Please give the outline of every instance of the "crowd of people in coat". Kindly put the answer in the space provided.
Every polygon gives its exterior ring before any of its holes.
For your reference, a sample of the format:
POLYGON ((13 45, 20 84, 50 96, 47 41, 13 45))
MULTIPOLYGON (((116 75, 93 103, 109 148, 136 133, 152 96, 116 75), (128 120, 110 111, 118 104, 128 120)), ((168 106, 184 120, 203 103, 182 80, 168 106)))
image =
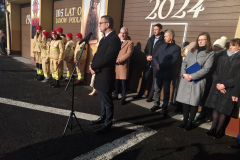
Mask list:
MULTIPOLYGON (((240 93, 240 59, 240 39, 231 39, 226 49, 227 37, 224 36, 217 40, 212 45, 209 33, 203 32, 196 37, 196 42, 193 42, 186 46, 182 49, 176 45, 174 40, 175 34, 173 30, 166 30, 163 34, 162 29, 162 25, 156 24, 154 27, 154 35, 149 39, 145 50, 146 58, 148 62, 143 74, 141 87, 139 93, 132 98, 137 99, 142 98, 146 85, 147 80, 152 73, 153 77, 152 88, 147 99, 150 103, 154 94, 154 105, 150 110, 154 112, 159 109, 163 109, 159 112, 164 116, 167 116, 167 108, 169 104, 170 90, 170 84, 178 70, 179 62, 181 65, 180 75, 178 73, 179 83, 176 100, 183 110, 183 120, 178 127, 183 128, 188 131, 192 129, 195 118, 198 111, 198 106, 202 106, 201 114, 196 118, 200 119, 204 119, 208 113, 212 119, 212 128, 205 134, 217 138, 224 136, 227 119, 231 117, 234 108, 237 104, 240 93), (160 95, 162 87, 163 89, 164 97, 162 106, 160 106, 160 95), (199 69, 196 69, 195 65, 199 65, 199 69), (189 70, 193 68, 193 72, 189 70)), ((240 135, 239 133, 237 143, 229 145, 230 148, 235 148, 240 149, 240 135)))
MULTIPOLYGON (((183 49, 174 43, 175 34, 173 30, 165 30, 163 33, 161 24, 156 24, 154 27, 154 35, 150 37, 145 48, 145 52, 147 63, 143 73, 141 86, 138 94, 132 98, 137 99, 142 98, 150 75, 153 75, 153 80, 151 90, 146 101, 151 102, 154 95, 154 106, 149 110, 153 112, 159 109, 163 109, 159 112, 164 116, 167 116, 167 108, 169 104, 170 94, 170 85, 177 72, 179 83, 176 100, 183 108, 183 120, 178 127, 183 128, 188 131, 192 129, 195 118, 198 111, 198 106, 202 106, 201 114, 197 118, 202 119, 206 117, 207 113, 212 117, 212 128, 205 134, 217 138, 221 138, 224 134, 224 126, 227 120, 232 114, 234 106, 237 104, 240 90, 239 86, 235 85, 240 81, 240 63, 239 59, 240 53, 240 39, 231 39, 227 46, 227 37, 223 36, 212 44, 209 33, 203 32, 196 37, 196 41, 184 46, 183 49), (187 69, 196 64, 201 68, 193 73, 188 73, 187 69), (160 95, 162 87, 164 92, 164 97, 162 106, 160 106, 160 95), (180 66, 180 74, 178 72, 179 66, 180 66)), ((129 76, 129 66, 130 58, 133 52, 133 44, 128 37, 128 31, 126 27, 123 27, 120 31, 119 37, 121 41, 121 49, 115 64, 116 66, 115 89, 113 93, 112 100, 118 99, 119 87, 120 83, 122 86, 122 92, 121 105, 125 105, 126 93, 126 81, 129 76), (119 69, 125 65, 128 66, 124 69, 119 69)), ((232 148, 240 148, 240 135, 239 135, 237 144, 228 145, 232 148)), ((93 122, 94 124, 102 121, 103 117, 100 117, 98 120, 93 122)))
MULTIPOLYGON (((150 37, 144 50, 147 63, 142 78, 141 86, 138 94, 132 98, 137 99, 142 98, 148 81, 151 75, 153 75, 153 80, 151 90, 147 99, 148 103, 154 100, 154 106, 149 110, 153 112, 157 110, 162 109, 160 113, 166 117, 168 113, 167 108, 169 104, 171 83, 177 72, 179 79, 179 83, 176 100, 183 109, 183 119, 179 127, 188 131, 193 128, 193 122, 198 111, 198 106, 202 106, 202 110, 199 119, 202 119, 208 112, 212 117, 212 128, 205 134, 217 138, 221 138, 224 134, 224 125, 227 119, 231 116, 234 106, 237 104, 240 93, 240 52, 240 39, 231 39, 226 50, 227 37, 224 36, 217 40, 212 45, 210 35, 206 32, 201 33, 196 37, 196 41, 189 44, 185 43, 182 50, 175 42, 175 33, 172 29, 163 31, 162 24, 154 24, 154 34, 150 37), (196 64, 201 68, 192 73, 188 73, 187 69, 196 64), (163 87, 164 97, 162 106, 160 106, 160 94, 163 87)), ((129 71, 130 59, 134 49, 134 45, 129 36, 129 30, 125 27, 121 27, 118 37, 113 29, 113 19, 109 16, 102 16, 99 23, 99 29, 103 33, 103 37, 100 41, 97 50, 89 67, 92 77, 91 86, 93 87, 93 91, 90 95, 98 94, 101 104, 101 115, 99 119, 91 122, 94 124, 104 123, 103 127, 97 133, 106 133, 111 129, 113 116, 113 100, 118 99, 118 95, 121 89, 121 105, 126 104, 127 90, 127 81, 129 78, 129 71)), ((63 34, 63 28, 51 31, 51 38, 48 31, 43 30, 41 26, 37 26, 33 46, 33 50, 36 62, 37 69, 36 80, 45 83, 50 82, 50 70, 54 82, 49 85, 54 88, 61 86, 59 80, 63 78, 63 61, 66 61, 67 71, 66 82, 72 76, 73 68, 81 53, 83 53, 77 68, 77 80, 74 85, 79 85, 84 84, 85 67, 86 63, 88 45, 84 42, 79 44, 83 37, 81 33, 77 33, 76 37, 78 42, 73 42, 71 33, 63 34)), ((228 146, 232 148, 240 148, 240 134, 239 134, 237 143, 228 146)))

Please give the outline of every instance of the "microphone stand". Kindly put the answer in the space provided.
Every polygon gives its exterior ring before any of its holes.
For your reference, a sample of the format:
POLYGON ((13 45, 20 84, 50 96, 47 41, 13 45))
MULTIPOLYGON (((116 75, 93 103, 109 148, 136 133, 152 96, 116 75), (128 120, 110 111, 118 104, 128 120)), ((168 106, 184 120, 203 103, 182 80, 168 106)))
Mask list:
POLYGON ((76 126, 80 126, 79 127, 82 132, 84 132, 75 114, 74 109, 74 87, 75 89, 74 81, 75 77, 73 76, 77 66, 81 58, 86 45, 87 44, 89 44, 89 40, 91 36, 89 36, 85 38, 85 44, 77 61, 74 68, 71 76, 65 89, 66 92, 69 87, 69 85, 72 79, 73 79, 72 97, 72 105, 70 114, 67 122, 63 133, 63 137, 64 137, 67 129, 68 128, 72 131, 76 126), (76 120, 77 124, 74 126, 73 127, 73 122, 74 118, 76 120))

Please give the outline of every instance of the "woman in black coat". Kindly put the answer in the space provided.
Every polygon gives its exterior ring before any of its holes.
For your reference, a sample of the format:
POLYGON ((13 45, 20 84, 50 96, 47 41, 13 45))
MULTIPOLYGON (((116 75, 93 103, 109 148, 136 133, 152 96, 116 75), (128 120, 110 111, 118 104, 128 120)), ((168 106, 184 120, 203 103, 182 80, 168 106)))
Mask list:
POLYGON ((230 46, 229 50, 226 50, 224 54, 221 57, 218 62, 217 68, 213 76, 213 84, 206 102, 206 106, 207 106, 214 109, 213 112, 213 121, 211 129, 206 133, 206 134, 210 136, 214 135, 214 138, 218 138, 222 137, 223 133, 221 132, 220 131, 224 124, 227 118, 227 117, 231 115, 233 109, 232 96, 232 91, 235 85, 236 81, 237 78, 240 71, 240 39, 234 39, 230 41, 230 46))

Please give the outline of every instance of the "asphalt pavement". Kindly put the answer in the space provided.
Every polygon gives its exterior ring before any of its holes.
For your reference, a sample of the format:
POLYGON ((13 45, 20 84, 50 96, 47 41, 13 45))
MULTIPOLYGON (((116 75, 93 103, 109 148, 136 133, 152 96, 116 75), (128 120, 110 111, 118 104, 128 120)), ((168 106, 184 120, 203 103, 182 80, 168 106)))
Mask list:
POLYGON ((152 113, 145 107, 131 103, 121 106, 120 100, 114 101, 114 116, 115 124, 110 132, 102 135, 95 134, 102 125, 91 125, 89 120, 96 119, 100 114, 100 104, 98 96, 90 96, 88 95, 93 89, 87 85, 75 87, 74 108, 78 119, 84 132, 81 131, 77 125, 73 131, 67 130, 65 137, 62 136, 71 108, 72 85, 64 92, 67 82, 60 82, 61 87, 54 89, 45 84, 34 80, 35 68, 30 64, 24 63, 10 57, 0 56, 0 159, 13 160, 39 160, 43 159, 52 160, 85 159, 143 160, 170 159, 170 160, 181 159, 188 160, 193 159, 240 160, 240 151, 228 148, 227 145, 236 142, 234 137, 225 136, 220 139, 214 139, 205 135, 208 130, 197 127, 190 131, 186 131, 177 127, 181 121, 168 117, 164 118, 158 112, 152 113))

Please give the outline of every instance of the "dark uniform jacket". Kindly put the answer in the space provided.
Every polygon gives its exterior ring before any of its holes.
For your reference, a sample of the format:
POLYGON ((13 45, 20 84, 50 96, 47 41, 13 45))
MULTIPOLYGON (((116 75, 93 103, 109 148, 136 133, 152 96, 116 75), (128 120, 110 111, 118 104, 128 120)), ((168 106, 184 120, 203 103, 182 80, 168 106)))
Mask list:
POLYGON ((95 88, 99 91, 104 92, 110 92, 114 91, 115 81, 115 66, 119 51, 121 50, 121 42, 117 35, 115 31, 113 31, 104 39, 103 37, 99 43, 98 49, 93 58, 91 68, 95 71, 96 75, 94 87, 95 88))
MULTIPOLYGON (((156 35, 152 35, 149 39, 145 48, 144 53, 145 51, 145 56, 153 56, 158 49, 161 44, 165 43, 164 36, 164 32, 161 32, 161 35, 159 39, 155 44, 155 46, 154 44, 155 36, 156 35), (153 44, 154 45, 154 49, 153 46, 153 44)), ((147 65, 148 66, 154 66, 153 61, 149 62, 148 60, 147 65)))
POLYGON ((224 55, 221 56, 218 62, 217 68, 213 76, 213 84, 206 102, 206 106, 209 107, 216 109, 216 110, 229 116, 231 113, 233 109, 232 96, 232 91, 237 81, 237 78, 240 71, 240 51, 236 53, 230 57, 227 55, 227 51, 225 51, 224 55), (224 84, 226 92, 227 93, 221 93, 216 87, 217 83, 224 84))

